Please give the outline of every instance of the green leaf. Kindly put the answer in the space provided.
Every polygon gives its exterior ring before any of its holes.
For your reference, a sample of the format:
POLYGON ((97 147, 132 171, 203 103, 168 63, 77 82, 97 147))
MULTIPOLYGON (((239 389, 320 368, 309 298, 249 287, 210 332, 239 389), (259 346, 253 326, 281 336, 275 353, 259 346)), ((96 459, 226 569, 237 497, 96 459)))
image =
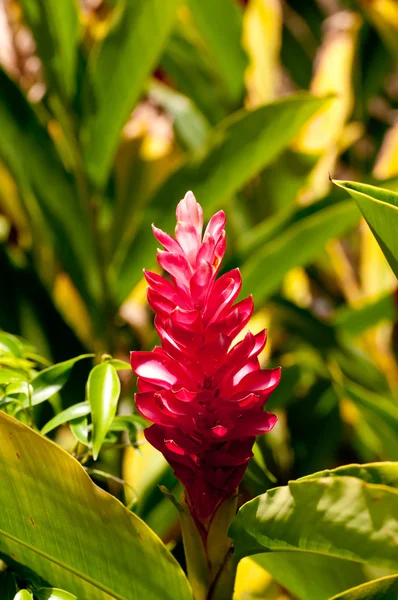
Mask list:
POLYGON ((197 151, 204 146, 210 132, 210 127, 208 122, 194 104, 190 98, 155 80, 152 80, 149 90, 149 96, 153 101, 172 116, 177 139, 185 150, 190 151, 197 151))
POLYGON ((86 210, 80 206, 75 186, 58 158, 56 149, 46 130, 42 126, 32 108, 16 85, 7 76, 4 72, 0 70, 0 88, 2 92, 0 98, 0 155, 12 173, 19 187, 35 236, 48 236, 56 251, 57 255, 70 275, 83 298, 91 311, 95 310, 101 291, 95 248, 91 237, 86 210), (41 226, 44 221, 45 227, 41 226))
POLYGON ((131 370, 131 367, 130 363, 117 359, 112 359, 110 360, 109 361, 109 365, 110 364, 117 370, 131 370))
POLYGON ((192 600, 190 589, 183 571, 155 534, 135 515, 123 507, 119 501, 93 484, 79 463, 57 445, 0 411, 0 440, 2 468, 2 484, 0 488, 0 552, 27 566, 45 580, 67 590, 78 598, 86 600, 148 600, 192 600), (145 573, 153 573, 156 564, 156 577, 144 577, 145 573))
POLYGON ((149 423, 142 417, 138 415, 117 415, 113 420, 108 430, 115 432, 125 431, 129 433, 130 443, 135 444, 136 443, 137 431, 141 431, 148 426, 149 423))
MULTIPOLYGON (((397 545, 398 541, 398 490, 387 485, 367 482, 356 476, 336 476, 329 477, 311 477, 289 482, 288 486, 272 489, 244 505, 231 525, 229 534, 234 540, 235 548, 238 558, 257 553, 288 550, 302 551, 358 561, 372 565, 394 569, 398 567, 397 545)), ((398 464, 389 465, 389 469, 398 470, 398 464)))
POLYGON ((134 2, 123 0, 116 8, 117 14, 114 18, 114 26, 107 36, 94 47, 89 58, 86 77, 86 95, 87 99, 85 128, 83 133, 85 162, 91 179, 101 187, 106 184, 122 128, 143 91, 143 87, 157 60, 173 24, 180 0, 147 0, 143 2, 134 2))
POLYGON ((240 106, 244 92, 244 73, 248 64, 248 60, 241 43, 243 33, 242 18, 242 13, 235 1, 227 0, 188 0, 188 4, 192 12, 196 26, 206 42, 212 65, 221 80, 232 105, 240 106))
POLYGON ((386 394, 375 393, 359 385, 349 381, 344 381, 344 395, 353 402, 359 413, 359 417, 353 424, 354 435, 353 442, 356 447, 358 438, 359 446, 360 457, 365 460, 372 460, 376 458, 382 460, 398 460, 398 406, 392 398, 388 398, 386 394))
POLYGON ((93 368, 89 376, 87 384, 87 397, 91 408, 93 428, 92 437, 93 456, 95 461, 96 460, 106 435, 115 416, 120 393, 120 380, 115 369, 108 361, 93 368))
POLYGON ((359 216, 357 209, 349 202, 338 202, 326 207, 295 222, 284 231, 268 242, 257 252, 252 254, 242 266, 242 273, 243 285, 242 294, 252 293, 256 302, 261 302, 275 292, 287 272, 292 268, 305 265, 315 259, 328 240, 341 235, 358 222, 359 216))
POLYGON ((77 441, 88 447, 90 446, 89 437, 89 431, 90 431, 88 423, 87 417, 82 417, 73 420, 69 424, 69 426, 73 435, 77 441))
POLYGON ((18 587, 16 583, 15 574, 8 569, 5 571, 0 572, 0 592, 2 600, 14 600, 15 595, 18 591, 18 587))
POLYGON ((196 44, 197 40, 189 39, 191 31, 184 27, 183 23, 177 21, 176 26, 168 40, 165 50, 161 58, 161 66, 176 84, 177 89, 191 99, 212 125, 220 122, 229 112, 223 91, 210 64, 205 59, 201 50, 196 44), (212 93, 207 93, 211 87, 212 93))
POLYGON ((5 332, 0 332, 0 355, 4 353, 9 353, 13 355, 18 358, 22 358, 23 354, 23 345, 17 337, 12 335, 5 332))
POLYGON ((277 582, 285 588, 299 600, 328 600, 331 596, 356 585, 363 583, 366 579, 363 564, 328 556, 324 556, 306 552, 281 552, 271 552, 253 557, 254 561, 264 568, 277 582))
POLYGON ((213 132, 207 151, 199 156, 195 155, 173 174, 155 194, 146 208, 145 215, 135 238, 130 240, 123 239, 115 258, 112 274, 119 302, 123 301, 141 276, 143 266, 149 267, 154 261, 156 244, 150 237, 150 227, 152 222, 163 229, 170 230, 174 228, 175 212, 175 205, 189 189, 193 190, 198 201, 208 214, 230 199, 232 195, 268 164, 272 162, 297 134, 306 121, 330 100, 323 98, 317 98, 305 93, 282 99, 253 111, 240 111, 220 124, 213 132))
POLYGON ((79 600, 76 596, 65 591, 57 588, 42 588, 39 590, 35 590, 34 593, 35 597, 39 600, 79 600))
POLYGON ((330 600, 395 600, 398 596, 398 575, 392 575, 390 576, 384 577, 356 587, 343 593, 330 598, 330 600))
MULTIPOLYGON (((73 367, 77 362, 86 358, 92 358, 94 354, 85 354, 74 358, 54 365, 43 370, 36 375, 30 382, 33 389, 32 396, 32 405, 38 404, 48 399, 62 389, 69 377, 73 367)), ((25 403, 28 407, 29 402, 25 403)))
POLYGON ((348 476, 358 478, 365 482, 372 484, 377 484, 387 486, 398 490, 398 472, 397 463, 387 461, 382 463, 378 462, 365 464, 355 464, 345 465, 332 470, 325 470, 302 477, 299 481, 317 478, 334 477, 348 476))
POLYGON ((334 183, 343 189, 353 197, 377 240, 384 254, 396 276, 398 277, 398 194, 392 191, 365 184, 348 181, 339 181, 335 180, 334 183))
POLYGON ((88 402, 82 402, 68 408, 63 411, 59 413, 49 421, 46 424, 41 430, 41 434, 44 435, 48 434, 51 431, 61 425, 75 419, 79 419, 86 416, 92 411, 88 402))
POLYGON ((50 0, 21 0, 24 20, 32 31, 37 46, 37 50, 47 75, 48 81, 57 88, 65 100, 72 100, 75 90, 75 86, 79 32, 79 19, 78 6, 76 0, 63 0, 57 3, 50 0))
POLYGON ((393 295, 390 293, 381 297, 358 308, 353 308, 345 306, 339 310, 335 312, 333 319, 333 325, 338 328, 339 332, 343 335, 349 335, 356 336, 377 324, 383 320, 395 321, 398 317, 398 310, 394 301, 393 295))
POLYGON ((15 595, 14 600, 34 600, 32 595, 29 591, 25 590, 21 590, 15 595))
POLYGON ((21 373, 17 371, 11 370, 13 369, 0 368, 0 385, 2 385, 10 383, 16 381, 25 381, 27 378, 26 374, 21 373))

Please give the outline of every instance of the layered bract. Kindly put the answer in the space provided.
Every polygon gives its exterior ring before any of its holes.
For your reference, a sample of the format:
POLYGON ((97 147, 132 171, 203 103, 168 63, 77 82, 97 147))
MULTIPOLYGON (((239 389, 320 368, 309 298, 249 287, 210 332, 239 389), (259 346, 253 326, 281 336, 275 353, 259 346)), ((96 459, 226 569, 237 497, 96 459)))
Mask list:
POLYGON ((169 280, 153 272, 145 272, 148 288, 148 301, 155 313, 155 326, 162 344, 151 352, 131 352, 131 365, 139 379, 136 405, 140 413, 154 424, 145 431, 146 439, 163 454, 184 486, 191 511, 198 524, 206 526, 223 500, 233 495, 241 480, 252 454, 252 447, 257 435, 268 432, 276 423, 276 416, 263 410, 264 404, 280 381, 280 368, 265 370, 260 369, 258 356, 266 344, 266 330, 253 335, 249 331, 242 340, 233 345, 233 341, 247 324, 253 312, 253 302, 251 296, 235 304, 241 288, 241 277, 237 268, 216 278, 226 249, 225 216, 221 210, 211 218, 202 238, 203 213, 192 192, 188 192, 177 208, 175 238, 153 226, 154 235, 165 249, 158 251, 158 263, 170 276, 169 280))

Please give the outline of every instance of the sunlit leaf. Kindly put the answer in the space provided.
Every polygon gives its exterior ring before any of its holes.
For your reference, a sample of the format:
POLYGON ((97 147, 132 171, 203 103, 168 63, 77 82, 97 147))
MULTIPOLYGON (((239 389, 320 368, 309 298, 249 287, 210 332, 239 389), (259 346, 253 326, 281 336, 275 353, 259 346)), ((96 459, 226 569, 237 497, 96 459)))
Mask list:
POLYGON ((30 382, 33 388, 32 399, 32 404, 35 405, 40 403, 48 399, 62 389, 69 377, 73 367, 77 362, 84 359, 93 357, 93 354, 85 354, 57 364, 47 368, 38 373, 30 382))
POLYGON ((264 245, 260 252, 252 254, 242 267, 243 287, 243 294, 252 293, 256 301, 260 302, 276 290, 288 270, 294 267, 306 265, 315 258, 329 239, 341 235, 358 222, 359 214, 355 207, 347 202, 332 205, 302 219, 264 245))
POLYGON ((0 356, 4 353, 10 353, 19 358, 23 357, 23 345, 17 337, 12 335, 5 332, 0 332, 0 356))
MULTIPOLYGON (((302 551, 354 560, 372 565, 394 569, 398 567, 398 558, 396 550, 397 538, 398 490, 386 484, 379 483, 381 478, 372 477, 372 482, 361 479, 361 473, 357 470, 354 476, 311 477, 289 482, 288 486, 276 488, 267 492, 244 505, 233 522, 229 532, 234 540, 235 548, 238 557, 264 552, 288 550, 302 551)), ((398 464, 391 463, 388 468, 394 471, 398 471, 398 464)), ((381 474, 384 467, 380 465, 381 474)))
POLYGON ((24 589, 25 590, 21 590, 15 595, 14 600, 34 600, 33 597, 33 595, 28 591, 24 589))
POLYGON ((86 416, 92 411, 88 402, 83 402, 72 406, 59 413, 49 421, 46 424, 41 430, 41 434, 44 435, 48 434, 51 431, 61 425, 75 419, 79 419, 86 416))
POLYGON ((166 230, 173 228, 175 202, 184 196, 187 190, 192 189, 198 201, 206 211, 211 211, 225 204, 247 181, 275 159, 281 151, 285 148, 307 120, 316 110, 327 103, 328 99, 315 98, 307 94, 301 94, 280 100, 251 112, 240 111, 225 121, 215 130, 209 142, 209 147, 203 156, 194 156, 170 177, 151 200, 143 216, 143 221, 135 238, 128 241, 124 240, 117 254, 113 265, 116 291, 120 302, 124 299, 141 276, 141 270, 143 266, 149 267, 155 255, 156 244, 148 234, 152 222, 166 230))
POLYGON ((87 383, 87 398, 90 404, 93 424, 92 443, 94 460, 96 460, 106 435, 115 416, 120 393, 120 381, 115 369, 108 361, 94 367, 90 373, 87 383))
POLYGON ((388 190, 365 184, 347 181, 335 180, 334 183, 342 188, 355 199, 368 224, 376 238, 394 273, 398 278, 398 238, 397 234, 398 226, 398 194, 388 190))
POLYGON ((57 588, 42 588, 39 590, 35 590, 34 593, 38 600, 78 600, 76 596, 65 591, 57 588))
POLYGON ((398 575, 392 575, 390 576, 381 578, 356 587, 334 597, 329 600, 394 600, 398 595, 398 575))
POLYGON ((254 556, 253 560, 264 568, 270 575, 299 600, 329 600, 330 596, 366 581, 363 565, 359 563, 330 556, 324 556, 308 552, 285 552, 271 552, 254 556))
POLYGON ((2 484, 0 488, 0 554, 11 556, 21 564, 25 564, 46 581, 68 591, 79 599, 90 600, 158 600, 162 597, 166 600, 192 600, 190 589, 182 569, 156 536, 137 516, 126 510, 120 502, 94 484, 77 461, 59 447, 19 422, 0 412, 0 439, 2 471, 2 484), (156 577, 143 577, 142 573, 150 573, 156 563, 156 577))

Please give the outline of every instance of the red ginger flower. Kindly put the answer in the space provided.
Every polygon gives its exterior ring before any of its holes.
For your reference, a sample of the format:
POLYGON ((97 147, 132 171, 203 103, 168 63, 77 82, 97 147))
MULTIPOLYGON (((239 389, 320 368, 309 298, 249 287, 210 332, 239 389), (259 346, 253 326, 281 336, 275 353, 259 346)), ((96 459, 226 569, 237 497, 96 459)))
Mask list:
POLYGON ((138 378, 137 410, 154 424, 144 431, 146 439, 163 454, 186 489, 188 504, 197 523, 206 526, 223 500, 234 494, 252 457, 252 447, 256 436, 270 431, 277 421, 276 416, 263 410, 264 404, 280 381, 280 369, 261 370, 258 358, 266 343, 266 330, 254 335, 248 332, 242 341, 232 345, 234 339, 247 324, 253 312, 252 296, 234 304, 241 288, 241 276, 237 268, 216 279, 226 248, 224 211, 220 211, 211 218, 202 239, 203 213, 192 192, 188 192, 177 207, 176 239, 153 226, 154 235, 166 250, 158 250, 158 261, 161 267, 170 274, 171 281, 152 272, 145 272, 148 288, 148 302, 156 313, 155 326, 163 345, 150 352, 131 352, 131 365, 138 378))

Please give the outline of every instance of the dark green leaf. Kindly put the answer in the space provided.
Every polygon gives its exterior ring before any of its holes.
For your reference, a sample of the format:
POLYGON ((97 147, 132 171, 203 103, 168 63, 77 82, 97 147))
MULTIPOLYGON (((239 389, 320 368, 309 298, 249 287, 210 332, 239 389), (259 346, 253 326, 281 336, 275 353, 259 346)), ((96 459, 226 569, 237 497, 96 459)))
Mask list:
POLYGON ((78 44, 80 26, 77 0, 63 0, 57 3, 50 0, 21 0, 23 15, 34 36, 39 55, 42 60, 49 82, 57 88, 65 100, 72 100, 75 90, 75 86, 78 44))
POLYGON ((216 0, 188 0, 188 4, 192 12, 195 23, 206 42, 211 61, 219 76, 232 106, 241 104, 244 91, 244 73, 247 66, 248 60, 242 48, 241 42, 243 33, 242 20, 242 12, 234 0, 216 0))
POLYGON ((86 211, 81 208, 74 184, 64 169, 57 155, 56 149, 46 130, 41 125, 31 107, 15 84, 0 70, 0 87, 2 91, 0 98, 0 155, 13 174, 22 192, 25 207, 29 215, 35 235, 42 236, 44 232, 35 230, 37 223, 45 222, 45 232, 56 249, 58 257, 70 275, 90 310, 95 310, 96 304, 101 295, 101 286, 98 272, 96 268, 97 263, 95 250, 90 233, 86 211))
POLYGON ((109 34, 94 47, 89 58, 86 80, 86 95, 87 99, 85 128, 83 134, 85 149, 84 154, 88 172, 93 181, 101 187, 106 183, 117 146, 121 130, 143 91, 144 85, 154 67, 175 19, 177 8, 180 0, 147 0, 143 2, 134 2, 123 0, 115 9, 114 25, 109 34))

